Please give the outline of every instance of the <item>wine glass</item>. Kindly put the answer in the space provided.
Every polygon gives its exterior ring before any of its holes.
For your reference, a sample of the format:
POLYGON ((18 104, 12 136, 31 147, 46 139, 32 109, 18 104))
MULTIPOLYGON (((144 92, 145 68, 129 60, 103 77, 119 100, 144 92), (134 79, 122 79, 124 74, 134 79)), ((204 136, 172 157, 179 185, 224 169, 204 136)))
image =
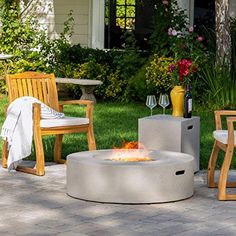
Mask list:
POLYGON ((151 112, 151 117, 152 115, 152 110, 157 104, 156 97, 153 95, 148 95, 146 101, 146 106, 150 108, 151 112))
POLYGON ((160 94, 159 98, 159 102, 158 103, 163 109, 163 114, 165 114, 165 108, 170 104, 168 95, 166 94, 160 94))

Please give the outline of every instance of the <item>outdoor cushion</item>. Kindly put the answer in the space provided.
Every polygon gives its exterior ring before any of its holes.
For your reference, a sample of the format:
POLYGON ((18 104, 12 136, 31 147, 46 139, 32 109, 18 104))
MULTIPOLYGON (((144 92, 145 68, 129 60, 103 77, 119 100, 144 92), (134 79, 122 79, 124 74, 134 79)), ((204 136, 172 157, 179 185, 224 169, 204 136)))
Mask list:
MULTIPOLYGON (((222 143, 227 144, 228 142, 228 130, 215 130, 213 133, 213 137, 218 141, 222 143)), ((236 144, 236 131, 234 131, 234 144, 236 144)))
POLYGON ((45 104, 38 100, 37 102, 41 104, 41 119, 56 119, 65 117, 64 113, 58 112, 45 104))
POLYGON ((40 126, 43 128, 55 127, 66 126, 81 125, 85 124, 89 124, 89 119, 87 118, 68 117, 67 117, 65 116, 64 118, 54 119, 41 119, 40 122, 40 126))

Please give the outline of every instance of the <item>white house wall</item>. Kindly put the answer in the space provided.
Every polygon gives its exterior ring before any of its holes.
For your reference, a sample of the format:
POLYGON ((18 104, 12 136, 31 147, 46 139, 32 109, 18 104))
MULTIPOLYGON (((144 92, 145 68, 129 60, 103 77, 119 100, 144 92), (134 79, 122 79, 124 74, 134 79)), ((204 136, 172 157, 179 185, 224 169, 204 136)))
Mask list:
POLYGON ((186 11, 186 14, 189 20, 190 25, 193 25, 194 17, 194 0, 179 0, 177 1, 179 6, 186 11))
POLYGON ((64 26, 64 22, 68 19, 68 14, 72 9, 73 11, 73 16, 75 25, 74 26, 74 33, 72 37, 72 43, 75 44, 79 43, 83 46, 88 46, 89 40, 88 33, 89 35, 89 1, 87 0, 53 0, 54 4, 55 26, 55 33, 57 34, 63 31, 64 26))
POLYGON ((83 46, 87 46, 90 44, 89 35, 89 21, 90 13, 89 0, 47 0, 45 5, 45 0, 36 0, 30 1, 24 0, 22 3, 23 16, 31 14, 34 12, 35 16, 37 16, 41 25, 47 32, 50 38, 57 38, 59 34, 63 31, 64 27, 64 23, 68 18, 69 11, 73 9, 74 27, 74 32, 71 41, 72 44, 76 44, 80 43, 83 46))

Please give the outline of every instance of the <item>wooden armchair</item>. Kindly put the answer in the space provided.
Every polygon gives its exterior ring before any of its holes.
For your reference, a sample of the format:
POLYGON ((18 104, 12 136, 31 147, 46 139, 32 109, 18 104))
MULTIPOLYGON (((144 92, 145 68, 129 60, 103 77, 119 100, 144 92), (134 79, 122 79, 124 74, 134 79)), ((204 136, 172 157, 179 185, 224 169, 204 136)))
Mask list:
MULTIPOLYGON (((40 119, 40 112, 41 106, 37 103, 33 103, 33 136, 35 145, 36 159, 36 168, 31 168, 24 166, 17 166, 17 170, 24 172, 41 176, 45 174, 44 165, 45 165, 44 156, 44 152, 42 140, 42 136, 47 135, 56 135, 56 138, 54 148, 54 161, 57 163, 65 163, 65 160, 61 160, 61 151, 63 134, 86 132, 89 150, 95 150, 96 148, 93 129, 93 101, 78 100, 59 102, 58 97, 56 83, 54 74, 48 74, 33 72, 25 72, 23 73, 15 74, 6 76, 6 80, 8 91, 8 99, 9 103, 22 96, 31 96, 38 99, 55 110, 62 112, 63 110, 63 106, 69 104, 73 104, 86 105, 86 118, 74 118, 66 117, 61 119, 45 120, 44 121, 40 119)), ((7 149, 7 142, 4 140, 2 158, 2 167, 7 168, 7 163, 8 152, 7 149)))
POLYGON ((218 200, 236 200, 236 194, 227 194, 227 187, 236 187, 236 182, 227 182, 228 174, 234 152, 234 148, 236 147, 236 131, 234 131, 234 122, 236 122, 236 111, 230 110, 223 110, 219 111, 215 111, 215 115, 216 129, 213 134, 215 140, 211 155, 209 160, 208 167, 208 187, 213 188, 218 186, 218 200), (225 154, 223 162, 221 169, 218 184, 214 179, 214 175, 218 154, 220 150, 224 150, 225 154), (226 116, 227 126, 227 130, 222 130, 222 116, 226 116))

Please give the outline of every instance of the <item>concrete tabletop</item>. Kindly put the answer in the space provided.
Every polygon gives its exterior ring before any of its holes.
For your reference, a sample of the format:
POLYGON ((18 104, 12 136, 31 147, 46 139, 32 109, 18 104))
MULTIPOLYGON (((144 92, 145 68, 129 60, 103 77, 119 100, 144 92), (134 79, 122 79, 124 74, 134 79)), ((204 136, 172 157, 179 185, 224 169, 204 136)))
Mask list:
POLYGON ((64 83, 69 84, 67 83, 82 85, 92 85, 90 86, 95 85, 93 86, 97 85, 101 85, 103 82, 99 80, 93 80, 85 79, 81 79, 65 78, 56 78, 56 82, 59 83, 64 83))

